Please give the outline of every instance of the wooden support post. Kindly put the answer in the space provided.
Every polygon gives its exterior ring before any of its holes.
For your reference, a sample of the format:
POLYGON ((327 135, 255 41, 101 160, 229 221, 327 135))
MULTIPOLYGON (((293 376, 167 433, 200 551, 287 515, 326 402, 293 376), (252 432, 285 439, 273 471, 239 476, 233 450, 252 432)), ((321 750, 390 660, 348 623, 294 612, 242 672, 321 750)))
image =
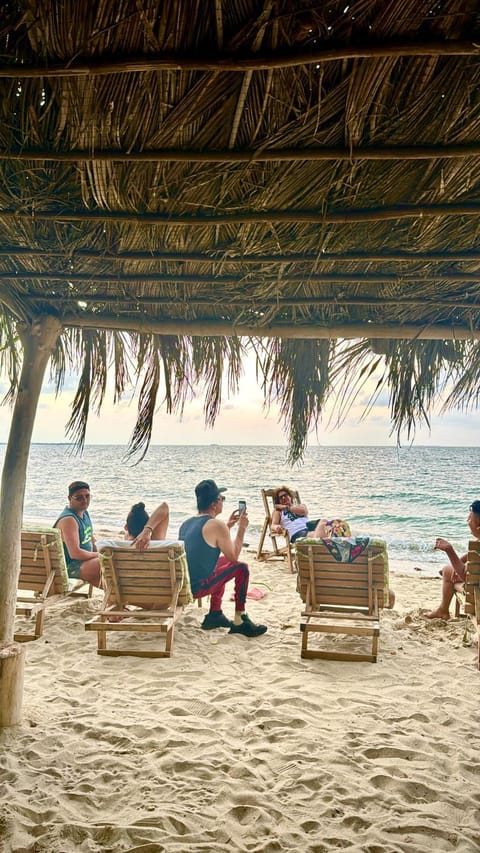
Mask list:
POLYGON ((0 645, 0 727, 18 725, 21 721, 24 673, 25 652, 26 646, 15 643, 0 645))
POLYGON ((46 367, 63 327, 57 318, 47 315, 40 315, 20 332, 23 345, 23 362, 3 465, 0 492, 0 712, 0 725, 13 725, 19 720, 23 685, 23 655, 13 643, 18 578, 20 570, 21 552, 21 529, 28 457, 36 410, 46 367))

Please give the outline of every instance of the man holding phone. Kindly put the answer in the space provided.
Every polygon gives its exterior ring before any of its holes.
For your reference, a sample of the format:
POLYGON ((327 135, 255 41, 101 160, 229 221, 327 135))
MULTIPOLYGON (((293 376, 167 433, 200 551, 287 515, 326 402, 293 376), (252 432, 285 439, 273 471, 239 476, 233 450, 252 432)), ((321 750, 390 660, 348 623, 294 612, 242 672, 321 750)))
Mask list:
POLYGON ((222 627, 229 628, 229 633, 253 637, 259 636, 267 631, 267 626, 254 624, 245 611, 245 605, 249 580, 249 571, 247 563, 237 561, 243 545, 245 531, 248 525, 248 518, 245 501, 239 501, 239 508, 232 513, 226 523, 217 518, 223 510, 225 488, 219 488, 213 479, 205 479, 195 486, 198 514, 182 523, 179 532, 179 539, 184 540, 193 597, 198 598, 211 595, 210 609, 201 626, 204 631, 222 627), (222 610, 222 601, 226 583, 233 579, 235 583, 235 614, 233 622, 226 617, 222 610), (238 524, 235 540, 231 538, 230 530, 238 524))

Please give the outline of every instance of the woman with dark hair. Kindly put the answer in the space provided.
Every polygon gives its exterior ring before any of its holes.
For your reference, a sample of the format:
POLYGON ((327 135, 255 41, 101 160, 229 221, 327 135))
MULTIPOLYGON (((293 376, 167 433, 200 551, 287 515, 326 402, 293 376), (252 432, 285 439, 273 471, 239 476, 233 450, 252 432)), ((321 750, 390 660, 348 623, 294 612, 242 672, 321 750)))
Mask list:
POLYGON ((169 521, 169 508, 167 503, 163 502, 154 511, 150 516, 146 511, 144 502, 140 502, 132 506, 124 526, 126 539, 135 540, 141 535, 147 539, 147 547, 149 540, 163 540, 167 538, 167 533, 169 521))

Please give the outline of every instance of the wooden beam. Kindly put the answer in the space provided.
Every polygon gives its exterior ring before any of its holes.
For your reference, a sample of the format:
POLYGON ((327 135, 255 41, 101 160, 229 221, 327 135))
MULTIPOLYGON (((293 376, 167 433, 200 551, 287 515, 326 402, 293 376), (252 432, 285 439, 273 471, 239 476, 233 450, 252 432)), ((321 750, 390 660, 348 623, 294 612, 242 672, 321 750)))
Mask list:
POLYGON ((70 58, 61 63, 35 65, 22 62, 12 62, 0 65, 0 77, 18 79, 44 79, 62 77, 74 78, 129 73, 140 73, 164 71, 178 71, 245 72, 288 68, 349 59, 366 58, 398 58, 406 56, 424 57, 465 56, 480 56, 480 46, 473 40, 450 40, 414 41, 410 39, 404 41, 351 44, 347 46, 333 45, 327 48, 310 48, 307 52, 259 53, 244 55, 193 56, 185 52, 178 55, 144 56, 128 56, 105 60, 85 59, 81 61, 70 58))
POLYGON ((373 146, 369 148, 320 147, 316 148, 295 149, 287 148, 283 149, 221 150, 205 150, 165 149, 134 151, 104 150, 76 150, 68 151, 40 150, 0 151, 0 161, 22 161, 42 162, 46 161, 67 163, 86 162, 122 162, 133 163, 158 162, 237 163, 327 161, 335 160, 352 162, 357 160, 380 161, 448 159, 455 158, 480 157, 480 144, 427 145, 409 146, 373 146))
POLYGON ((480 340, 480 328, 475 329, 465 326, 445 325, 381 324, 368 322, 364 323, 332 325, 310 324, 271 324, 267 326, 237 323, 220 320, 159 320, 133 315, 116 316, 94 312, 90 313, 85 312, 81 314, 66 313, 62 318, 63 326, 131 331, 143 334, 178 335, 197 337, 237 336, 259 338, 320 339, 366 339, 471 340, 480 340))
POLYGON ((67 252, 64 248, 53 249, 49 248, 5 245, 0 247, 0 257, 61 257, 67 261, 79 258, 106 260, 116 263, 133 261, 192 262, 215 264, 276 264, 344 262, 408 262, 413 263, 430 262, 449 263, 463 261, 480 261, 480 251, 473 250, 433 251, 416 252, 400 250, 394 251, 359 251, 355 250, 338 252, 321 251, 302 253, 262 254, 227 254, 236 250, 232 248, 215 246, 204 252, 193 252, 183 251, 169 252, 140 250, 112 252, 107 250, 78 249, 67 252))
MULTIPOLYGON (((270 297, 250 290, 233 292, 229 296, 230 304, 237 309, 251 309, 253 304, 257 306, 326 306, 339 307, 345 305, 379 307, 395 304, 421 308, 436 307, 445 307, 459 309, 473 309, 480 312, 480 297, 472 299, 446 298, 429 298, 388 295, 380 297, 362 297, 343 295, 337 297, 319 296, 270 297)), ((193 296, 189 294, 183 298, 173 298, 169 296, 145 296, 136 294, 88 293, 77 294, 64 297, 57 293, 28 292, 20 297, 25 302, 41 301, 46 302, 53 300, 56 304, 67 305, 77 301, 88 303, 137 303, 141 305, 162 305, 183 307, 187 305, 217 305, 222 302, 223 294, 206 296, 193 296)), ((0 293, 0 303, 3 298, 0 293)))
POLYGON ((239 275, 223 276, 203 276, 195 274, 147 273, 140 271, 136 273, 119 275, 82 272, 32 271, 18 270, 0 272, 0 281, 55 281, 68 283, 85 282, 92 284, 110 284, 114 286, 123 284, 142 283, 173 284, 184 287, 193 286, 214 286, 241 287, 258 285, 275 287, 287 283, 307 285, 319 283, 332 284, 354 284, 358 285, 375 284, 399 284, 423 281, 433 283, 443 281, 478 284, 480 280, 480 272, 440 272, 436 275, 419 273, 402 274, 398 273, 364 273, 360 271, 352 273, 309 273, 303 274, 282 272, 281 278, 262 275, 258 276, 253 272, 239 279, 239 275))
POLYGON ((57 210, 43 210, 36 208, 26 211, 24 207, 20 210, 8 209, 0 210, 0 219, 26 221, 30 223, 37 221, 67 222, 112 222, 170 226, 185 225, 189 227, 211 225, 215 227, 224 224, 250 224, 270 222, 291 222, 323 225, 411 219, 429 217, 460 216, 478 216, 480 212, 480 202, 457 203, 410 205, 374 208, 364 208, 340 210, 325 213, 315 210, 254 210, 231 213, 202 214, 160 213, 121 211, 66 210, 62 208, 57 210))

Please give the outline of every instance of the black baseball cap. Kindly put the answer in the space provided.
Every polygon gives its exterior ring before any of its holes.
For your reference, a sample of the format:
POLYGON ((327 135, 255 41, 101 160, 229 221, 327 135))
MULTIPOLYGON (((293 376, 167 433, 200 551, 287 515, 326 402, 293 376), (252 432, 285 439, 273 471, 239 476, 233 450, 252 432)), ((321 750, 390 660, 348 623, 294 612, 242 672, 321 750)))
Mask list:
POLYGON ((222 492, 228 490, 224 487, 218 487, 213 479, 206 479, 197 484, 195 488, 195 493, 198 501, 204 505, 208 505, 216 501, 222 492))

